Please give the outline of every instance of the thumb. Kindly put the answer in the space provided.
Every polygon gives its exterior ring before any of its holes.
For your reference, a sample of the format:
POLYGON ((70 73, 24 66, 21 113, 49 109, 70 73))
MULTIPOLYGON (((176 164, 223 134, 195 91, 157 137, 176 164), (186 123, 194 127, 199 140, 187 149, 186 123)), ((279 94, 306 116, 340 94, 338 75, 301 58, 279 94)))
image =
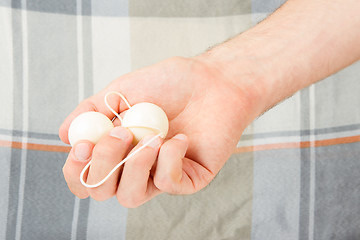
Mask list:
POLYGON ((191 179, 186 174, 183 170, 184 163, 186 160, 185 156, 188 146, 188 140, 186 135, 182 134, 178 134, 171 139, 165 142, 160 149, 157 165, 154 177, 154 183, 156 187, 165 192, 172 194, 184 194, 191 193, 195 192, 191 179))

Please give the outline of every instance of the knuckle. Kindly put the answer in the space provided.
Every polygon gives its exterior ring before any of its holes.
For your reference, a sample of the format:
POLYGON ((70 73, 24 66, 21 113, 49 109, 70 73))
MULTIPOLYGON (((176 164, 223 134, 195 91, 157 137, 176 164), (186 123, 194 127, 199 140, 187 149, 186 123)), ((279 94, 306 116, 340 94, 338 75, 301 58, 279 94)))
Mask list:
POLYGON ((172 194, 178 194, 181 192, 176 188, 174 187, 174 183, 170 180, 170 178, 166 176, 160 177, 159 177, 155 175, 154 180, 154 185, 159 189, 164 192, 172 194))
POLYGON ((147 157, 143 157, 143 155, 138 155, 140 156, 135 156, 130 160, 132 161, 127 161, 126 163, 129 167, 129 165, 133 168, 138 169, 142 169, 146 166, 150 164, 147 164, 147 163, 149 159, 147 157))
POLYGON ((150 170, 154 164, 155 160, 156 160, 156 156, 153 151, 152 149, 144 148, 144 149, 133 156, 132 157, 130 160, 125 163, 128 167, 129 166, 134 169, 145 169, 145 168, 150 171, 150 170))
POLYGON ((79 189, 77 188, 72 187, 74 186, 68 185, 68 187, 72 194, 73 194, 77 197, 81 199, 84 199, 88 197, 89 195, 86 190, 79 191, 79 189))
POLYGON ((93 150, 93 157, 97 157, 107 159, 111 157, 114 150, 111 146, 103 144, 95 145, 94 149, 93 150))
POLYGON ((73 193, 74 195, 81 199, 85 199, 89 197, 89 194, 87 193, 75 193, 77 194, 73 193))
POLYGON ((160 153, 161 155, 168 156, 174 156, 176 153, 175 149, 172 147, 169 146, 171 145, 167 145, 163 144, 165 145, 161 148, 160 153))
POLYGON ((88 189, 88 191, 91 197, 92 198, 97 201, 104 201, 112 197, 113 195, 110 194, 105 192, 101 191, 101 189, 93 188, 95 189, 88 189))
POLYGON ((139 199, 135 197, 130 197, 126 195, 119 193, 118 193, 116 197, 117 197, 118 202, 123 206, 127 208, 135 208, 141 205, 142 203, 143 202, 139 199))
POLYGON ((94 161, 98 161, 99 159, 102 163, 107 164, 113 164, 113 163, 118 161, 119 157, 118 155, 114 153, 114 149, 108 146, 103 146, 96 148, 96 145, 93 152, 92 159, 94 161))
POLYGON ((169 159, 170 157, 173 161, 174 160, 180 159, 184 157, 183 147, 183 143, 177 143, 176 145, 172 144, 174 143, 171 139, 168 143, 167 141, 160 150, 159 157, 169 159), (173 142, 170 142, 171 141, 173 142))

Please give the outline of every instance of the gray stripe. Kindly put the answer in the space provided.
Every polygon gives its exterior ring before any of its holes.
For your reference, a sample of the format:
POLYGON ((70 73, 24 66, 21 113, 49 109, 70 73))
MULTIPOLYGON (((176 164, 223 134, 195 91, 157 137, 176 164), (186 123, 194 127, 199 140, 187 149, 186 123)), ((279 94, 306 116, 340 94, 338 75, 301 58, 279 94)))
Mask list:
POLYGON ((68 189, 64 180, 61 169, 63 165, 63 162, 67 155, 66 153, 60 153, 36 151, 28 150, 28 160, 32 164, 27 164, 26 171, 25 194, 23 213, 22 235, 22 239, 70 239, 73 211, 74 197, 68 189))
MULTIPOLYGON (((92 23, 91 18, 84 17, 82 23, 83 31, 82 29, 83 37, 83 59, 84 87, 84 97, 86 98, 91 96, 94 94, 93 87, 94 84, 93 79, 93 65, 92 58, 93 60, 92 51, 92 23)), ((82 0, 82 13, 91 15, 92 13, 92 4, 91 0, 82 0)), ((105 3, 105 1, 96 1, 99 2, 105 3)))
POLYGON ((146 17, 205 17, 228 16, 246 14, 251 14, 251 0, 245 0, 241 1, 237 0, 195 0, 181 0, 183 1, 175 0, 160 1, 154 0, 149 0, 145 1, 141 0, 134 0, 129 2, 129 16, 146 17))
POLYGON ((258 240, 272 239, 277 240, 297 240, 297 236, 299 213, 299 195, 301 184, 301 176, 299 171, 300 163, 299 149, 286 149, 278 150, 275 149, 263 151, 253 152, 254 158, 254 175, 252 225, 251 240, 258 240))
POLYGON ((125 239, 126 229, 127 209, 121 206, 117 201, 116 196, 106 201, 101 202, 90 199, 90 204, 88 222, 87 236, 87 240, 97 240, 102 239, 106 240, 121 239, 125 239))
MULTIPOLYGON (((340 126, 329 128, 327 128, 315 129, 314 132, 315 135, 324 134, 339 132, 350 131, 355 130, 359 130, 360 128, 360 124, 352 124, 350 125, 340 126)), ((311 131, 307 130, 308 132, 305 134, 309 136, 310 132, 311 131)))
MULTIPOLYGON (((149 0, 145 1, 141 0, 133 0, 129 2, 130 16, 141 17, 204 17, 227 16, 246 14, 251 13, 251 0, 245 0, 241 1, 237 0, 184 0, 180 1, 176 0, 159 1, 153 0, 149 0)), ((76 1, 68 0, 64 0, 60 1, 56 0, 30 0, 28 3, 28 9, 34 11, 65 14, 76 15, 76 1)), ((128 16, 128 0, 111 0, 109 1, 93 1, 93 9, 92 16, 128 16)), ((10 6, 6 1, 0 1, 0 5, 5 6, 10 6)), ((21 6, 13 3, 12 8, 21 8, 21 6)), ((82 14, 89 15, 91 14, 85 10, 82 14)))
POLYGON ((360 204, 360 170, 360 163, 359 159, 360 151, 360 142, 355 143, 316 148, 316 183, 314 239, 341 239, 352 240, 359 239, 360 235, 360 204))
MULTIPOLYGON (((297 131, 279 131, 275 132, 259 133, 255 133, 251 135, 243 135, 241 136, 241 140, 247 140, 258 139, 274 137, 286 137, 299 136, 303 132, 299 130, 297 131)), ((304 130, 302 131, 306 132, 309 130, 304 130)))
MULTIPOLYGON (((298 240, 308 240, 309 220, 309 214, 310 192, 310 181, 309 183, 310 175, 310 148, 301 148, 300 151, 301 158, 300 161, 300 188, 299 221, 299 233, 298 240)), ((300 91, 300 110, 301 128, 308 129, 310 128, 310 119, 309 114, 310 110, 309 97, 309 88, 300 91)), ((301 141, 308 141, 309 130, 301 132, 301 141)))
POLYGON ((300 207, 299 214, 299 235, 298 239, 301 240, 306 240, 308 239, 309 221, 309 201, 310 183, 309 185, 310 173, 309 171, 310 167, 310 148, 302 148, 304 149, 300 149, 301 153, 300 170, 301 171, 300 176, 300 202, 299 209, 300 207))
POLYGON ((3 129, 0 128, 0 134, 12 136, 17 137, 21 137, 26 135, 26 133, 29 138, 41 139, 48 140, 59 140, 60 142, 59 136, 56 134, 41 133, 35 132, 28 132, 19 130, 15 130, 3 129))
POLYGON ((78 221, 77 226, 77 230, 76 239, 79 240, 86 240, 87 238, 87 229, 89 212, 90 198, 88 198, 86 199, 80 200, 80 205, 78 221))
MULTIPOLYGON (((92 14, 92 5, 91 0, 81 0, 82 4, 81 9, 81 14, 85 16, 91 16, 92 14)), ((104 4, 109 1, 103 1, 103 5, 104 4)), ((76 14, 79 15, 79 13, 76 14)))
POLYGON ((21 150, 12 148, 11 151, 11 164, 10 168, 9 189, 8 212, 7 218, 6 237, 7 240, 13 240, 15 239, 16 231, 16 226, 18 210, 18 206, 19 188, 18 190, 20 179, 21 154, 22 152, 21 150))
POLYGON ((10 169, 11 163, 10 158, 11 160, 12 149, 0 147, 0 163, 1 167, 0 182, 0 216, 0 239, 6 239, 6 235, 9 209, 8 210, 9 204, 9 190, 10 176, 11 174, 10 169))
POLYGON ((92 0, 92 11, 91 15, 96 16, 128 16, 128 0, 110 0, 104 1, 92 0))
POLYGON ((10 0, 0 0, 0 6, 4 6, 9 7, 12 5, 12 1, 10 0))
POLYGON ((287 1, 285 0, 252 0, 252 13, 268 13, 273 12, 278 8, 284 3, 287 1))
MULTIPOLYGON (((86 98, 93 95, 93 78, 92 71, 93 73, 92 65, 93 67, 92 60, 92 23, 91 18, 83 18, 82 23, 83 45, 82 43, 83 51, 83 60, 84 88, 84 97, 86 98)), ((80 200, 80 206, 78 214, 77 226, 76 239, 79 240, 87 240, 87 232, 89 209, 89 198, 87 199, 80 200)), ((91 0, 82 0, 81 6, 82 8, 82 13, 85 15, 92 15, 92 5, 91 0)))
MULTIPOLYGON (((320 135, 322 134, 337 133, 349 131, 355 131, 360 129, 360 124, 349 124, 351 125, 337 126, 338 127, 323 128, 315 129, 312 133, 309 129, 308 130, 309 126, 301 126, 301 127, 306 129, 307 130, 291 131, 283 131, 263 133, 256 133, 252 135, 243 135, 240 140, 245 140, 258 139, 274 137, 282 137, 303 136, 309 136, 310 134, 320 135)), ((303 119, 301 120, 305 121, 307 120, 303 119)))
MULTIPOLYGON (((11 4, 10 4, 12 8, 21 8, 21 0, 11 0, 11 4)), ((7 3, 10 1, 6 1, 7 3)))
POLYGON ((79 214, 80 203, 80 199, 74 196, 74 204, 73 215, 72 224, 71 235, 71 239, 69 240, 76 240, 77 227, 79 214))
POLYGON ((42 15, 29 11, 27 15, 28 17, 28 33, 29 65, 29 112, 30 122, 28 130, 32 132, 41 132, 53 134, 58 133, 58 129, 65 117, 76 107, 78 100, 77 82, 78 76, 77 60, 76 27, 76 18, 65 16, 60 14, 46 15, 42 15), (46 86, 46 91, 41 90, 46 86))
MULTIPOLYGON (((82 16, 104 16, 111 17, 128 16, 128 0, 112 0, 102 1, 94 0, 92 3, 94 11, 90 11, 91 7, 89 4, 83 6, 82 16)), ((72 15, 76 15, 76 1, 68 0, 60 0, 62 1, 54 0, 33 0, 28 2, 28 9, 33 11, 49 13, 58 13, 72 15)), ((0 0, 0 6, 6 7, 10 7, 16 9, 21 9, 20 1, 0 0)))
MULTIPOLYGON (((17 11, 14 10, 12 13, 12 29, 13 51, 13 66, 14 80, 13 97, 14 109, 22 109, 23 101, 22 90, 23 82, 22 84, 23 74, 23 64, 22 60, 23 56, 22 49, 22 21, 21 14, 17 11)), ((19 189, 21 165, 21 157, 22 151, 17 149, 12 148, 11 151, 11 155, 10 159, 11 163, 10 168, 9 191, 8 212, 6 232, 6 239, 12 240, 15 239, 16 231, 16 226, 18 211, 19 189)), ((13 127, 16 129, 22 129, 22 111, 13 111, 13 127)), ((13 0, 11 5, 21 5, 21 0, 13 0)))
POLYGON ((35 11, 66 14, 71 14, 75 15, 76 13, 76 1, 70 0, 60 0, 62 1, 56 0, 28 0, 27 7, 28 10, 35 11))

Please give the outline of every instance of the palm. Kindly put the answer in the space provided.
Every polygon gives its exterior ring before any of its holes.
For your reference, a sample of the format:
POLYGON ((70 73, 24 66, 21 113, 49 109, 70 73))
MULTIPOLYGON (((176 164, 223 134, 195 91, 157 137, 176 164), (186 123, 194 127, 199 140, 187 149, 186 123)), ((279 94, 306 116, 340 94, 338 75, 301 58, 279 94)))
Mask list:
MULTIPOLYGON (((105 107, 103 97, 108 91, 117 91, 125 95, 131 104, 142 102, 153 102, 165 110, 170 122, 170 128, 167 138, 170 138, 178 133, 182 133, 188 136, 189 144, 185 157, 187 164, 183 164, 183 172, 188 175, 191 180, 191 189, 183 189, 181 193, 192 193, 207 185, 220 169, 232 152, 242 131, 250 121, 250 117, 241 109, 245 109, 240 96, 239 89, 226 80, 223 75, 212 66, 190 59, 174 58, 129 74, 115 80, 106 88, 83 103, 82 110, 75 110, 75 112, 94 109, 111 116, 109 110, 105 107), (89 103, 94 105, 92 108, 89 103)), ((121 112, 125 110, 126 106, 123 102, 119 103, 119 98, 109 98, 111 106, 121 112)), ((67 131, 63 130, 60 135, 65 135, 67 131)))
MULTIPOLYGON (((216 174, 233 150, 240 135, 243 129, 236 129, 237 123, 240 119, 235 109, 239 108, 238 103, 234 100, 239 99, 238 92, 229 84, 224 84, 226 82, 220 74, 213 69, 194 61, 181 59, 172 59, 150 67, 146 68, 123 77, 115 81, 99 95, 102 96, 107 91, 114 90, 123 93, 129 100, 131 104, 146 101, 152 102, 162 107, 168 116, 170 123, 169 138, 179 133, 186 134, 189 138, 190 142, 186 157, 198 163, 214 174, 216 174)), ((205 186, 208 182, 199 183, 199 187, 205 186)))

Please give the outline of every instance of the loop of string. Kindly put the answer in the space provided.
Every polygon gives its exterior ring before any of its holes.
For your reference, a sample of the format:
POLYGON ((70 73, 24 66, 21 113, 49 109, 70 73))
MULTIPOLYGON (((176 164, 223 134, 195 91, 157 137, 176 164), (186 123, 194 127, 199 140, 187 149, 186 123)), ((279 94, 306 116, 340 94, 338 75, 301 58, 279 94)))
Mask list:
MULTIPOLYGON (((128 160, 140 151, 149 145, 154 140, 162 135, 162 133, 159 133, 153 137, 148 141, 134 151, 132 152, 114 167, 102 180, 95 184, 87 184, 84 180, 84 175, 86 171, 90 166, 92 161, 90 160, 80 173, 80 181, 82 185, 88 188, 95 188, 101 185, 106 181, 107 181, 110 176, 121 166, 128 160)), ((116 92, 109 92, 104 96, 105 103, 108 108, 111 112, 115 114, 116 117, 120 119, 120 120, 122 124, 122 119, 117 112, 113 110, 110 106, 107 101, 107 97, 111 94, 116 94, 121 97, 121 98, 126 104, 129 108, 130 110, 131 106, 124 96, 120 93, 116 92)))
POLYGON ((110 111, 121 121, 122 124, 122 119, 118 113, 108 104, 107 97, 112 94, 116 94, 116 95, 120 96, 120 97, 125 103, 128 107, 130 110, 131 106, 125 97, 125 96, 118 92, 112 91, 110 92, 109 92, 104 96, 104 100, 105 104, 110 111))
POLYGON ((120 162, 110 171, 106 177, 99 182, 95 184, 88 184, 84 182, 83 176, 85 172, 89 167, 91 163, 91 161, 85 166, 80 175, 80 180, 82 184, 83 185, 88 188, 94 188, 99 186, 103 184, 116 170, 128 160, 140 151, 147 146, 158 137, 162 134, 161 133, 156 135, 143 145, 141 146, 133 152, 132 152, 125 158, 120 162))

